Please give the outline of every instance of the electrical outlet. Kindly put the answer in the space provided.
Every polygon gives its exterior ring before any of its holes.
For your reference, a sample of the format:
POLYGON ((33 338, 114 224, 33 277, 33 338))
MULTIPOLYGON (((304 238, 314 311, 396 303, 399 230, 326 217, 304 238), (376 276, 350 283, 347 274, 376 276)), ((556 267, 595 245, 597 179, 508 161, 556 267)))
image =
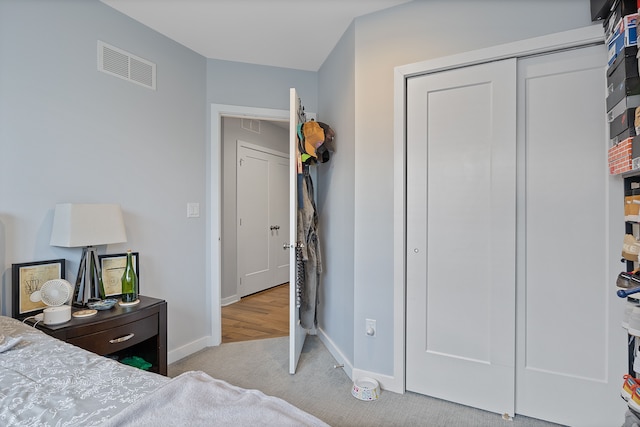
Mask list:
POLYGON ((377 333, 376 326, 376 320, 370 319, 366 319, 365 332, 366 335, 370 337, 375 338, 377 333))

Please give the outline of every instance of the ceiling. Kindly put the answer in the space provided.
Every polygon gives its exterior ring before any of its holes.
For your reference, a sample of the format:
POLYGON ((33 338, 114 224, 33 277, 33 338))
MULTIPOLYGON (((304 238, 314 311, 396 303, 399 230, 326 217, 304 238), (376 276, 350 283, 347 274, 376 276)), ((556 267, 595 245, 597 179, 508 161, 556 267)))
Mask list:
POLYGON ((354 18, 404 3, 411 0, 180 0, 100 0, 104 3, 200 54, 208 58, 312 71, 318 70, 354 18))

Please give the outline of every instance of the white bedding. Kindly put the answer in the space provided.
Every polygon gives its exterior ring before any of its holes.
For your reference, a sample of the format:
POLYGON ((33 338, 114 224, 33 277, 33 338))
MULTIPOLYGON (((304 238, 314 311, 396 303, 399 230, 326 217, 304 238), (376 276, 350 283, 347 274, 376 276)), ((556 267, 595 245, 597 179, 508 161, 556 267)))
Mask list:
POLYGON ((327 426, 323 422, 280 399, 266 395, 256 390, 246 390, 212 378, 201 372, 189 372, 173 379, 134 368, 94 354, 51 337, 15 319, 0 316, 0 426, 135 426, 264 425, 327 426))
POLYGON ((152 393, 127 408, 106 423, 104 427, 149 427, 208 426, 212 425, 233 426, 279 426, 283 427, 312 426, 325 427, 325 423, 281 399, 266 395, 257 390, 247 390, 232 385, 224 381, 215 379, 202 372, 192 371, 178 376, 152 393))
POLYGON ((133 368, 94 354, 51 337, 15 319, 0 316, 0 334, 7 340, 21 338, 13 347, 0 352, 0 426, 96 426, 168 381, 168 378, 133 368))

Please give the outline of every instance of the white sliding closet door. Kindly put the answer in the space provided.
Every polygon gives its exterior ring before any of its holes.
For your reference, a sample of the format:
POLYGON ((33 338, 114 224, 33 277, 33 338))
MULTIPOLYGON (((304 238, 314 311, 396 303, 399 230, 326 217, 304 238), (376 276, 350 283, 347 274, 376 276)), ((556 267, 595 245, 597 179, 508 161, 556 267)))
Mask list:
POLYGON ((599 45, 455 69, 407 78, 406 287, 406 389, 499 413, 520 414, 573 426, 621 426, 627 406, 619 395, 627 365, 626 332, 619 326, 624 302, 615 295, 615 277, 625 266, 619 262, 623 233, 623 186, 621 178, 608 176, 605 110, 606 47, 599 45))
POLYGON ((412 391, 500 413, 514 414, 515 337, 516 127, 516 60, 512 59, 410 78, 407 82, 407 262, 406 388, 412 391))
POLYGON ((605 84, 606 49, 603 45, 519 60, 519 116, 518 283, 518 315, 516 412, 573 426, 602 426, 621 425, 626 406, 619 395, 626 363, 626 340, 620 324, 622 301, 615 294, 615 271, 622 271, 624 265, 619 263, 622 237, 624 232, 622 212, 622 181, 608 176, 606 159, 605 84))

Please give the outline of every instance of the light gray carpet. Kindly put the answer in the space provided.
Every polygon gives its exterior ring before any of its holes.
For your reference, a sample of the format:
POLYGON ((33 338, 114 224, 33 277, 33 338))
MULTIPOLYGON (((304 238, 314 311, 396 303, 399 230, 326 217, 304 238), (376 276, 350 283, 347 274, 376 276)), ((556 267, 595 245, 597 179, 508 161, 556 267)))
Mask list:
POLYGON ((291 376, 288 372, 288 337, 225 344, 203 350, 170 365, 167 370, 170 377, 174 377, 185 371, 200 370, 240 387, 260 390, 266 394, 279 397, 312 414, 334 427, 413 426, 461 426, 548 427, 557 425, 517 415, 512 421, 503 420, 500 415, 409 392, 403 395, 383 390, 379 399, 372 401, 360 401, 351 395, 352 382, 341 368, 334 368, 336 362, 319 338, 308 335, 296 374, 291 376))

